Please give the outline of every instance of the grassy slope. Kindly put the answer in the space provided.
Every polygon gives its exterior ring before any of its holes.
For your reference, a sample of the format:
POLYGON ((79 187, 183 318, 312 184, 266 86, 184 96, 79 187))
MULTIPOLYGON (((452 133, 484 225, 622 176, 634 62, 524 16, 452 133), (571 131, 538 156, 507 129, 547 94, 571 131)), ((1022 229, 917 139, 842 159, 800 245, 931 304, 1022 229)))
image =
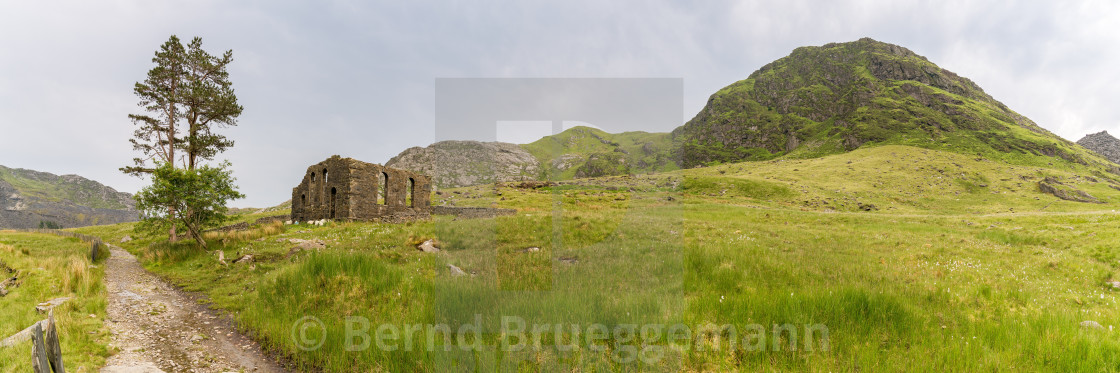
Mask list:
MULTIPOLYGON (((259 259, 252 265, 217 266, 214 254, 188 247, 148 246, 151 237, 130 245, 149 268, 192 290, 205 291, 218 306, 235 312, 242 325, 258 333, 268 345, 305 367, 316 366, 332 371, 377 369, 435 371, 452 355, 411 351, 345 352, 342 336, 346 315, 363 315, 379 323, 447 322, 454 327, 479 312, 489 330, 497 330, 497 315, 520 315, 532 323, 638 323, 731 324, 744 331, 747 324, 822 323, 830 329, 830 352, 670 349, 652 369, 757 371, 762 369, 834 371, 1120 370, 1120 341, 1111 328, 1120 325, 1116 294, 1105 282, 1120 277, 1120 216, 1114 212, 1120 192, 1069 170, 1009 165, 971 156, 904 146, 882 146, 817 159, 752 162, 650 175, 587 179, 538 191, 486 186, 442 191, 434 203, 519 208, 518 215, 484 220, 457 220, 444 217, 408 224, 338 223, 324 227, 286 226, 279 235, 231 241, 221 248, 227 258, 251 252, 259 259), (290 338, 293 322, 307 314, 322 318, 332 338, 317 353, 300 352, 290 338), (1061 201, 1037 191, 1036 181, 1053 175, 1109 203, 1102 205, 1061 201), (277 241, 289 238, 317 238, 326 241, 328 249, 285 257, 292 244, 277 241), (412 245, 427 237, 442 241, 443 253, 419 254, 412 245), (450 277, 447 263, 457 265, 474 276, 450 277), (1102 331, 1080 328, 1082 320, 1095 320, 1106 327, 1102 331), (874 204, 879 210, 860 212, 859 204, 874 204), (526 247, 541 247, 539 252, 521 252, 526 247)), ((620 367, 601 357, 617 351, 564 353, 547 350, 502 354, 509 367, 531 369, 566 364, 605 368, 620 367)), ((78 229, 114 240, 129 232, 126 225, 78 229)), ((496 356, 481 355, 465 361, 492 361, 496 356)), ((497 344, 499 335, 486 335, 487 344, 497 344)))
MULTIPOLYGON (((106 317, 107 293, 103 283, 104 268, 91 266, 88 259, 89 246, 74 238, 65 238, 49 235, 0 231, 0 261, 22 273, 21 284, 0 300, 0 338, 5 338, 46 317, 35 310, 36 304, 67 295, 73 298, 54 309, 65 366, 71 372, 93 371, 102 366, 109 353, 107 346, 110 334, 101 321, 106 317)), ((0 372, 26 372, 31 370, 31 342, 25 342, 13 347, 0 349, 0 372)))
POLYGON ((842 211, 859 211, 861 204, 870 204, 884 212, 916 214, 980 214, 1052 211, 1081 211, 1106 209, 1101 205, 1064 201, 1039 193, 1037 182, 1050 175, 1113 204, 1120 203, 1113 185, 1120 186, 1120 182, 1100 176, 1085 176, 1093 173, 1090 167, 1052 168, 1048 166, 1023 166, 980 157, 949 152, 893 145, 864 148, 853 152, 812 159, 790 159, 732 164, 689 170, 687 174, 694 177, 685 186, 686 191, 709 197, 725 197, 731 203, 741 196, 751 197, 751 185, 768 186, 782 190, 764 195, 767 205, 775 206, 842 211))

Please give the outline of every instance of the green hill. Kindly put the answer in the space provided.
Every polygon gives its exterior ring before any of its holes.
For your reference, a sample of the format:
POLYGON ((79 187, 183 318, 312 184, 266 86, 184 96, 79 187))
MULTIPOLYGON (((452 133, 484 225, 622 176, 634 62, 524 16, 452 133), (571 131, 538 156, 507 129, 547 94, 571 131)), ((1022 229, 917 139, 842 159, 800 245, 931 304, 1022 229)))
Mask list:
POLYGON ((753 160, 765 160, 784 156, 803 158, 840 153, 861 147, 886 144, 908 145, 988 157, 1022 165, 1046 165, 1053 162, 1069 167, 1084 166, 1103 171, 1120 172, 1115 165, 1097 155, 1053 134, 994 99, 970 80, 938 66, 905 48, 865 38, 855 42, 827 44, 819 47, 802 47, 754 72, 746 79, 725 87, 711 96, 705 108, 686 124, 673 131, 674 140, 679 144, 682 166, 753 160))
POLYGON ((521 146, 538 159, 544 174, 555 180, 669 171, 679 168, 673 156, 671 140, 668 133, 650 133, 638 131, 614 134, 588 127, 578 126, 521 146))
POLYGON ((0 166, 0 228, 22 228, 57 227, 72 227, 101 224, 111 224, 136 220, 138 215, 134 207, 135 203, 130 194, 120 192, 94 181, 75 175, 67 175, 59 176, 44 172, 0 166))

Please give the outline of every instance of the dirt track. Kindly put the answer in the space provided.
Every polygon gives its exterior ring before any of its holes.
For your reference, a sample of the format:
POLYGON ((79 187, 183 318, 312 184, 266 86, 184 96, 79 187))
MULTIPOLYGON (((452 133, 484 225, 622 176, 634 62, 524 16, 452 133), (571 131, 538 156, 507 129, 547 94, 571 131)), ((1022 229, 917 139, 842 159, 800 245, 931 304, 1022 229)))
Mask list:
POLYGON ((106 265, 106 283, 109 297, 107 325, 113 333, 111 346, 119 349, 119 353, 109 358, 106 366, 100 372, 223 372, 234 371, 257 372, 285 372, 282 368, 266 356, 255 342, 237 332, 229 322, 198 302, 192 295, 182 292, 143 269, 134 256, 120 248, 111 246, 111 256, 106 265))

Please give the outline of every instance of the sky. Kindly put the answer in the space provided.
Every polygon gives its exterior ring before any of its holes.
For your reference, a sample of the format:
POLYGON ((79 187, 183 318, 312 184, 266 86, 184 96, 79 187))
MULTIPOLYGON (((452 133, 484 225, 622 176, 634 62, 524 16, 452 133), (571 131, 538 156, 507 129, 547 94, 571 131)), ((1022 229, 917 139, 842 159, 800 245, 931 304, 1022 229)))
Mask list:
POLYGON ((946 69, 971 79, 997 99, 1069 141, 1104 130, 1120 136, 1120 1, 692 1, 624 0, 506 1, 308 1, 0 0, 0 165, 88 177, 125 192, 139 191, 146 181, 117 171, 135 156, 128 142, 134 127, 127 115, 140 112, 132 88, 152 68, 151 55, 169 36, 202 37, 204 48, 213 53, 234 50, 229 72, 244 112, 237 127, 223 130, 237 145, 219 157, 230 160, 245 198, 232 203, 237 207, 268 207, 287 200, 306 167, 335 154, 381 164, 403 150, 435 142, 435 81, 445 78, 673 78, 683 82, 683 114, 678 122, 650 124, 649 132, 667 132, 697 114, 710 94, 800 47, 870 38, 904 46, 946 69))

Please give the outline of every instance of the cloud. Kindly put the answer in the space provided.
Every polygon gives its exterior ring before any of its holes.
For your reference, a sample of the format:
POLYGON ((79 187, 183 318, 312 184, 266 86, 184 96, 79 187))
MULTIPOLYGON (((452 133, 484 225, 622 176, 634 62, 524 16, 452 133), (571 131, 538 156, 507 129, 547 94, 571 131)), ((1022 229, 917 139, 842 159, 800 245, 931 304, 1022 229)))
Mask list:
POLYGON ((226 154, 247 197, 236 205, 267 206, 286 200, 305 167, 335 154, 381 163, 406 148, 434 142, 434 83, 437 78, 478 77, 638 77, 683 78, 685 102, 681 124, 701 109, 708 95, 801 46, 847 41, 867 36, 907 47, 943 67, 973 79, 997 99, 1061 136, 1075 140, 1083 134, 1107 129, 1120 134, 1120 108, 1113 103, 1120 94, 1120 47, 1120 5, 1105 1, 1052 2, 900 1, 751 1, 729 2, 593 1, 520 2, 516 1, 301 2, 293 1, 139 1, 88 2, 76 1, 4 2, 0 7, 0 104, 0 164, 59 173, 77 173, 132 193, 144 183, 116 172, 134 156, 126 143, 132 129, 126 115, 137 110, 131 88, 151 66, 151 54, 170 35, 201 36, 208 50, 235 50, 231 76, 245 110, 239 126, 226 132, 238 145, 226 154))

